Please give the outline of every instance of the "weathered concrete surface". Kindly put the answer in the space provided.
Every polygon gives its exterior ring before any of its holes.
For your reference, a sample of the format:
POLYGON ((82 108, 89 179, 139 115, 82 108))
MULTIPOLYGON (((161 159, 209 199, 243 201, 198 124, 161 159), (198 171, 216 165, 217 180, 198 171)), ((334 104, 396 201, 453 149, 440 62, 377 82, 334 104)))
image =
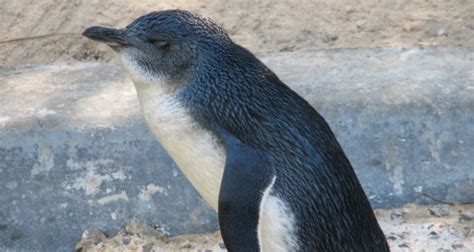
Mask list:
MULTIPOLYGON (((171 234, 217 229, 216 216, 185 179, 148 130, 141 115, 133 86, 120 66, 112 63, 85 63, 81 64, 14 69, 2 69, 0 73, 0 247, 30 250, 71 250, 83 230, 91 226, 113 231, 133 218, 156 224, 171 234)), ((349 157, 374 207, 398 206, 407 202, 429 203, 423 193, 442 200, 474 201, 474 53, 468 49, 415 49, 343 50, 318 51, 307 55, 291 53, 270 57, 264 59, 285 82, 307 99, 329 122, 349 157)))

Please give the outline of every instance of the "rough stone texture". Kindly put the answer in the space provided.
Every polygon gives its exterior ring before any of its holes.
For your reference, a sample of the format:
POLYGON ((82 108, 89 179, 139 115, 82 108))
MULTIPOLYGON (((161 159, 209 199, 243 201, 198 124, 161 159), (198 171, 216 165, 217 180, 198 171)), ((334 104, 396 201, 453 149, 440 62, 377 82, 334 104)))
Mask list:
MULTIPOLYGON (((82 230, 93 227, 113 232, 132 218, 155 224, 169 234, 217 230, 216 216, 185 179, 148 130, 141 115, 133 86, 120 66, 112 63, 82 63, 82 64, 2 69, 0 75, 0 249, 4 247, 12 249, 70 251, 81 237, 82 230)), ((474 53, 468 49, 429 48, 425 49, 355 49, 319 51, 310 54, 290 53, 264 58, 265 62, 289 85, 308 100, 329 122, 350 159, 374 207, 399 206, 406 202, 430 203, 425 194, 437 199, 451 201, 474 201, 474 195, 474 111, 474 53)))

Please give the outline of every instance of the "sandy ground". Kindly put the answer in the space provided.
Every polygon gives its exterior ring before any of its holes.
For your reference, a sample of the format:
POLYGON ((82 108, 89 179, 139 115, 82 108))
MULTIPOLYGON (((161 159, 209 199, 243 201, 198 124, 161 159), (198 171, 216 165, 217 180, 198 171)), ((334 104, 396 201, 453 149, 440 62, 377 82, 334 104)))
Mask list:
MULTIPOLYGON (((392 251, 404 252, 409 251, 425 252, 436 251, 444 252, 451 251, 474 251, 474 204, 462 205, 441 205, 423 206, 410 204, 401 208, 387 209, 377 209, 375 213, 391 247, 392 251)), ((225 251, 225 247, 221 240, 219 232, 207 234, 179 236, 167 239, 161 232, 146 224, 137 222, 133 222, 109 239, 105 234, 98 230, 88 230, 84 232, 82 240, 75 247, 82 252, 105 251, 225 251)))
POLYGON ((252 1, 248 0, 231 1, 219 0, 147 0, 143 1, 121 0, 93 0, 89 1, 73 0, 46 0, 42 1, 28 0, 1 0, 0 5, 0 66, 11 66, 27 64, 41 64, 66 61, 85 60, 111 60, 114 54, 104 46, 83 38, 80 34, 87 26, 98 25, 123 27, 137 17, 152 11, 174 8, 181 8, 197 12, 212 18, 226 28, 234 40, 260 55, 285 51, 303 51, 327 48, 396 47, 431 46, 453 46, 474 47, 474 0, 381 0, 377 1, 309 0, 300 1, 282 0, 277 1, 267 0, 252 1))

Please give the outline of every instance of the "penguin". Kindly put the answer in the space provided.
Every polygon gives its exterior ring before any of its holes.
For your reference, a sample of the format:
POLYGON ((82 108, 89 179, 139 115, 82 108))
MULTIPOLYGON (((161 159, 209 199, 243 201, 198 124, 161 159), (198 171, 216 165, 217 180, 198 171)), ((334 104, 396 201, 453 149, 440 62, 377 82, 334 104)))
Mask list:
POLYGON ((151 130, 188 179, 207 202, 217 211, 223 240, 229 251, 389 251, 388 245, 367 198, 349 161, 324 118, 306 101, 286 85, 267 67, 248 50, 232 41, 223 28, 207 18, 184 10, 164 10, 141 16, 123 29, 94 26, 84 30, 83 35, 93 40, 107 44, 117 53, 135 86, 142 111, 151 130))

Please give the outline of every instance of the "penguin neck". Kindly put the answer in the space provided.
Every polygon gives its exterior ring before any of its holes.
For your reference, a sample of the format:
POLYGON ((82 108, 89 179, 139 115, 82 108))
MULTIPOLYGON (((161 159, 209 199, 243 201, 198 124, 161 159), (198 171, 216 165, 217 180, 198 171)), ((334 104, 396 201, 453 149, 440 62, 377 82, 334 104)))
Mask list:
POLYGON ((172 87, 171 89, 171 84, 167 79, 158 77, 151 80, 146 80, 138 78, 134 78, 134 76, 132 76, 132 82, 133 82, 138 95, 140 99, 144 98, 148 98, 151 96, 160 97, 158 96, 168 95, 174 93, 174 91, 172 87))
POLYGON ((166 75, 162 73, 148 71, 143 68, 139 66, 134 58, 127 54, 121 54, 121 60, 124 67, 127 71, 136 89, 138 95, 140 99, 145 98, 147 99, 153 97, 166 96, 171 95, 174 93, 178 93, 189 81, 189 74, 174 77, 166 75))

